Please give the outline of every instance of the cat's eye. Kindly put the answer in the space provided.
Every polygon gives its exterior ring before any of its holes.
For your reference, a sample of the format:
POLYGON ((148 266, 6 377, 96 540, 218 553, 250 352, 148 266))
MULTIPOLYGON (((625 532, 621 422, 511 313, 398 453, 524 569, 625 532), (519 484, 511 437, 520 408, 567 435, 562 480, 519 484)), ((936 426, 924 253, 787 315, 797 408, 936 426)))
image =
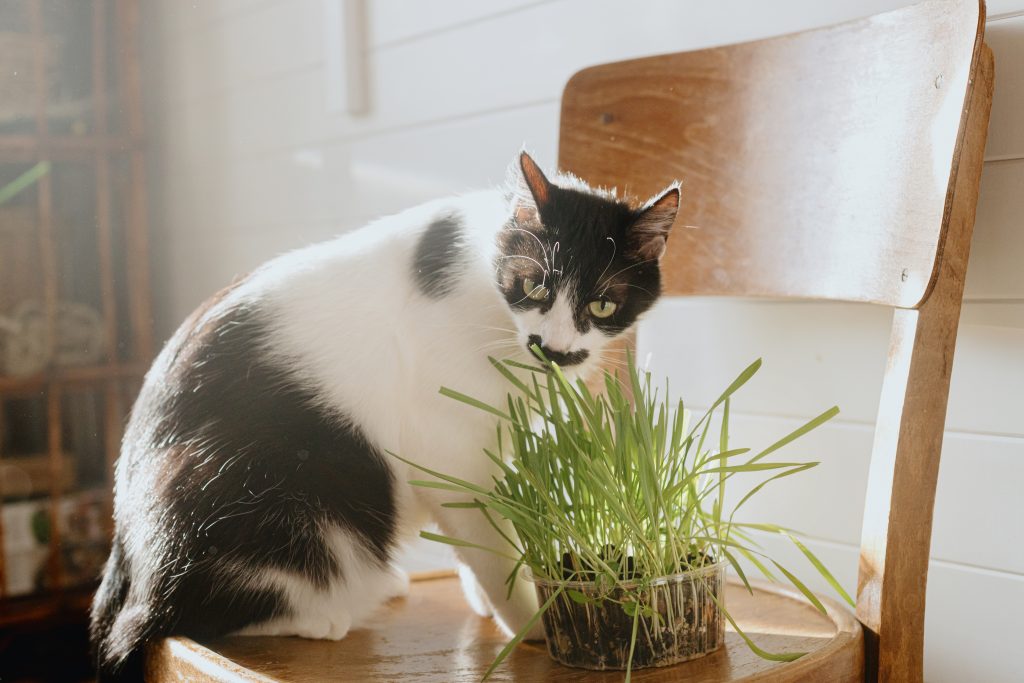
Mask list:
POLYGON ((618 306, 616 303, 606 300, 593 300, 588 307, 589 311, 595 318, 607 318, 614 314, 618 306))
POLYGON ((548 288, 541 284, 538 284, 530 278, 525 278, 523 281, 523 290, 526 296, 531 299, 537 301, 543 301, 547 299, 550 293, 548 288))

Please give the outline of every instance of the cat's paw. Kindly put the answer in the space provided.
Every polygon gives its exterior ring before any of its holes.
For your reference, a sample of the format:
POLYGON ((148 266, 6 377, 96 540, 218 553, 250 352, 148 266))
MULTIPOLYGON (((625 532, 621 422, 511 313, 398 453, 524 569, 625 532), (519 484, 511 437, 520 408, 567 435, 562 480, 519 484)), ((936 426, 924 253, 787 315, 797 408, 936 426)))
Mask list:
POLYGON ((304 615, 294 620, 292 626, 295 635, 304 638, 318 640, 341 640, 346 636, 351 627, 351 616, 345 611, 340 611, 329 616, 321 615, 304 615))
POLYGON ((493 609, 488 598, 471 570, 468 566, 460 564, 458 570, 459 575, 464 594, 468 603, 473 611, 481 617, 490 617, 494 614, 493 609))
POLYGON ((337 641, 343 639, 347 634, 351 627, 351 619, 347 613, 330 618, 330 627, 327 634, 324 639, 337 641))
POLYGON ((386 599, 401 597, 405 597, 409 594, 410 586, 410 580, 408 574, 400 568, 392 566, 388 574, 387 583, 385 590, 386 599))

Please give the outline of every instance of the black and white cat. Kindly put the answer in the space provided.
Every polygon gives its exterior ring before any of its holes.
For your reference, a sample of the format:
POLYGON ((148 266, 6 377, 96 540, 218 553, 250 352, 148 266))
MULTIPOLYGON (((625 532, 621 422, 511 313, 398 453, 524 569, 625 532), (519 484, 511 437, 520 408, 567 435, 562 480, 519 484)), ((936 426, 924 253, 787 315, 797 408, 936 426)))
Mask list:
MULTIPOLYGON (((501 547, 500 537, 481 515, 440 506, 449 494, 411 487, 405 482, 420 476, 386 452, 480 483, 489 483, 493 466, 482 450, 495 444, 495 423, 488 415, 438 394, 443 385, 500 406, 510 386, 488 363, 488 355, 529 361, 531 342, 574 374, 599 366, 607 342, 629 328, 660 294, 659 261, 680 202, 676 184, 637 209, 568 175, 549 180, 525 152, 511 172, 510 188, 427 203, 328 242, 282 255, 211 299, 183 324, 152 365, 131 416, 116 473, 115 539, 92 613, 92 635, 102 679, 139 677, 143 644, 170 633, 207 638, 229 633, 286 635, 338 639, 367 619, 382 602, 407 590, 407 577, 391 563, 398 547, 432 521, 446 534, 487 547, 501 547)), ((531 587, 522 582, 506 600, 510 563, 494 554, 468 550, 459 553, 466 596, 476 611, 494 616, 509 633, 521 628, 538 607, 531 587)))

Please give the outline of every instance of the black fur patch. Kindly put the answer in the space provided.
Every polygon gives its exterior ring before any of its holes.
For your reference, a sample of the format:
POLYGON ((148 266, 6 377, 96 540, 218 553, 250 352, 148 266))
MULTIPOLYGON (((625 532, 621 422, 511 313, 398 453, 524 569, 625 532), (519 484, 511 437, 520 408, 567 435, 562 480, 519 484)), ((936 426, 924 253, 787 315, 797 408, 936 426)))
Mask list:
POLYGON ((457 282, 461 267, 465 259, 465 246, 462 241, 462 225, 457 216, 452 215, 436 219, 427 227, 417 244, 412 266, 415 280, 421 292, 428 297, 438 299, 452 292, 457 282))
POLYGON ((164 376, 152 372, 134 409, 122 454, 129 464, 127 481, 118 479, 118 493, 140 508, 127 515, 119 511, 115 545, 93 608, 93 637, 102 671, 112 671, 119 662, 136 660, 145 641, 172 633, 211 638, 285 614, 288 606, 276 590, 246 582, 264 568, 279 569, 302 576, 321 588, 343 572, 321 534, 333 525, 346 529, 363 544, 370 559, 384 565, 392 549, 396 515, 391 472, 381 456, 343 415, 333 414, 317 403, 315 393, 267 353, 263 346, 269 332, 260 312, 238 307, 196 329, 184 324, 166 351, 174 355, 164 376), (144 566, 130 566, 122 550, 125 537, 152 534, 152 550, 144 556, 144 566), (145 577, 151 589, 144 595, 129 591, 132 582, 145 577), (156 482, 156 490, 133 490, 145 479, 156 482))
POLYGON ((500 234, 496 268, 498 285, 511 308, 522 310, 534 308, 545 314, 556 296, 539 303, 524 296, 523 281, 528 278, 542 284, 558 296, 567 296, 575 302, 574 314, 577 328, 582 334, 594 326, 611 337, 629 328, 657 299, 661 291, 660 267, 657 261, 643 258, 634 246, 636 241, 631 231, 642 213, 625 203, 595 193, 553 185, 539 214, 524 222, 513 217, 500 234), (607 300, 618 304, 615 313, 608 318, 596 318, 589 313, 588 305, 594 300, 607 300))
POLYGON ((527 346, 531 349, 535 346, 540 348, 545 358, 556 363, 563 368, 581 363, 589 357, 589 350, 584 349, 576 351, 566 352, 555 351, 543 344, 543 340, 537 335, 529 335, 527 346))

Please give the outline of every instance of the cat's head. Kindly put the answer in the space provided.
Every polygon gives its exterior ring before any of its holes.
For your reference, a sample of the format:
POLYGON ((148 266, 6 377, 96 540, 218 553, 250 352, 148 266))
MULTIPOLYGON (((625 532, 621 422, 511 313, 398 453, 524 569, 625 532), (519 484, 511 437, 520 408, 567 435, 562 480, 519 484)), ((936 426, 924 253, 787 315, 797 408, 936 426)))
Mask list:
POLYGON ((565 368, 581 369, 601 360, 601 352, 610 340, 628 330, 659 297, 661 289, 660 261, 681 199, 677 182, 639 208, 633 208, 610 192, 594 189, 575 178, 560 175, 551 182, 528 154, 523 151, 510 173, 511 217, 500 232, 496 262, 497 284, 513 314, 518 332, 518 340, 524 350, 536 343, 549 358, 565 368))

